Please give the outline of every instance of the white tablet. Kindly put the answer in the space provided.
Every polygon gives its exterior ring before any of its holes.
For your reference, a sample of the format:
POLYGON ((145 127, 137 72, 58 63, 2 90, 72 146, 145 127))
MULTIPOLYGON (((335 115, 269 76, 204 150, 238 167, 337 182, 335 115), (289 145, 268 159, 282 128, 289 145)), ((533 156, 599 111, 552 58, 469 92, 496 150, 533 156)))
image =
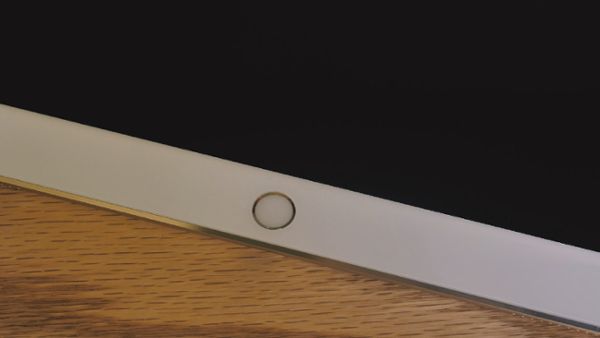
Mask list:
MULTIPOLYGON (((295 254, 321 259, 344 268, 352 268, 482 300, 552 319, 596 330, 600 329, 600 252, 554 241, 474 221, 267 170, 171 146, 2 105, 0 109, 0 180, 124 211, 191 229, 209 231, 295 254)), ((294 154, 281 154, 291 159, 294 154)))

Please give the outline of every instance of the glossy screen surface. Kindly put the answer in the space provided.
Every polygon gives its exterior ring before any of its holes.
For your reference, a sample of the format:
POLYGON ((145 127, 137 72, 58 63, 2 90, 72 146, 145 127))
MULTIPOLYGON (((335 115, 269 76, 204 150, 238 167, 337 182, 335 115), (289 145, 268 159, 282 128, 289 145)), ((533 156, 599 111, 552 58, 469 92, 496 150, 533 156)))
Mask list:
POLYGON ((0 102, 22 108, 368 194, 589 249, 600 251, 597 221, 600 162, 598 158, 599 135, 593 115, 597 110, 596 59, 586 9, 537 2, 517 5, 454 5, 383 7, 374 5, 313 7, 309 4, 265 6, 246 4, 240 7, 207 9, 208 20, 196 17, 197 11, 168 8, 127 8, 94 12, 47 23, 42 11, 26 12, 28 20, 44 25, 45 29, 32 29, 21 21, 4 40, 0 102))

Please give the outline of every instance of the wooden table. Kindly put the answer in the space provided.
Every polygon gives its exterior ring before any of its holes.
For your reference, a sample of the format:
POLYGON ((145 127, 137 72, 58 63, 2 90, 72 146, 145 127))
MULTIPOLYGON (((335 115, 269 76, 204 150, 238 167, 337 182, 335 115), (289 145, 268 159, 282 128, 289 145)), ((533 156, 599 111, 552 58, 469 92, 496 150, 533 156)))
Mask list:
POLYGON ((399 283, 381 280, 354 272, 345 271, 209 235, 196 233, 183 229, 5 184, 0 184, 0 337, 365 337, 592 337, 594 333, 399 283))

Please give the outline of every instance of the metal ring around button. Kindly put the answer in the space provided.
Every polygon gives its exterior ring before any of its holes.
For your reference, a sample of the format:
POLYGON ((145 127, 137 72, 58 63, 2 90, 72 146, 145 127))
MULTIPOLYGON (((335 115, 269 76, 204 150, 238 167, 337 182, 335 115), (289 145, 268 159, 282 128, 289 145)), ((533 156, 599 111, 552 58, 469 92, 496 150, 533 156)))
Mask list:
POLYGON ((286 227, 291 224, 295 217, 296 211, 295 205, 291 198, 284 194, 279 192, 268 192, 256 198, 252 210, 253 216, 256 222, 261 226, 267 229, 272 230, 281 229, 286 227))

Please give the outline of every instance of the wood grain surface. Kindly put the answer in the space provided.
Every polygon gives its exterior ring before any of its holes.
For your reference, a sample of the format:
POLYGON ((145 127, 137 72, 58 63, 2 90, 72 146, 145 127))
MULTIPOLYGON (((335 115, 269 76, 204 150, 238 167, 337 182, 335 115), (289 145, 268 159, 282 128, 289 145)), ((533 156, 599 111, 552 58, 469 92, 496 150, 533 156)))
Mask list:
POLYGON ((0 337, 385 337, 590 337, 596 335, 590 332, 432 292, 408 285, 380 280, 353 272, 343 271, 301 259, 178 228, 0 183, 0 337))

